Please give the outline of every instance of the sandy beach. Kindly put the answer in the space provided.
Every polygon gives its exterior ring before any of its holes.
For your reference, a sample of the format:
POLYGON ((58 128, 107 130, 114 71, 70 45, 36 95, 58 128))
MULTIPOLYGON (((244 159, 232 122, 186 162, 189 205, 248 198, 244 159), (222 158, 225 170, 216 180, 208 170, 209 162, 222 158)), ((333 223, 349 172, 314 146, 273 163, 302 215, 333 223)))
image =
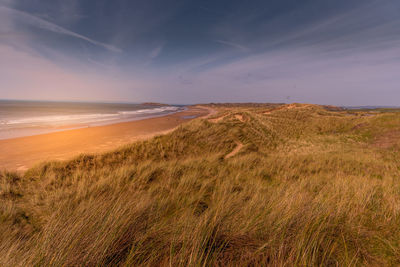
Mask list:
POLYGON ((207 115, 212 111, 203 107, 189 107, 187 110, 166 116, 103 126, 84 128, 39 135, 2 140, 0 140, 0 169, 5 169, 15 171, 23 171, 42 161, 51 160, 65 160, 83 153, 99 153, 118 148, 123 145, 131 143, 135 141, 147 139, 160 134, 164 134, 171 131, 181 124, 192 119, 207 115))

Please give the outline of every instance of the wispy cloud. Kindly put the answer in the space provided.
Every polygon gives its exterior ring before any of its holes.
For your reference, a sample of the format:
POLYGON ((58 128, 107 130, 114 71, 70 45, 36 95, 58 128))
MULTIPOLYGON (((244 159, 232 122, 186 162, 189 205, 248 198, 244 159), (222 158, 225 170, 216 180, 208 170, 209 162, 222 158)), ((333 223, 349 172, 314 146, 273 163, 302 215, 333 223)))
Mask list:
POLYGON ((157 58, 161 53, 164 47, 164 44, 162 44, 160 45, 155 48, 150 52, 149 57, 152 59, 157 58))
POLYGON ((238 49, 244 52, 247 52, 251 50, 248 47, 232 42, 220 40, 215 40, 215 42, 225 45, 238 49))
POLYGON ((7 13, 16 19, 22 20, 24 22, 38 28, 56 33, 65 35, 77 38, 88 42, 92 44, 114 52, 122 52, 122 50, 112 45, 100 42, 92 39, 85 36, 69 30, 62 27, 53 23, 40 18, 26 12, 4 6, 0 6, 0 13, 7 13))

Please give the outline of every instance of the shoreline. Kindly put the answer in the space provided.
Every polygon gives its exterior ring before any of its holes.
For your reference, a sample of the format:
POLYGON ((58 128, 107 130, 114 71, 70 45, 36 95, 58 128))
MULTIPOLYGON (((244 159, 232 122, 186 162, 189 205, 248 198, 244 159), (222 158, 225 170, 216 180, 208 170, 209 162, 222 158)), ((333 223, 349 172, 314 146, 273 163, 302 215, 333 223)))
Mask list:
POLYGON ((103 121, 96 121, 84 123, 73 123, 54 126, 48 125, 48 126, 33 128, 21 128, 11 129, 7 132, 0 132, 0 140, 6 140, 32 136, 39 135, 54 133, 64 131, 80 129, 93 127, 104 126, 122 123, 142 120, 161 117, 167 116, 187 110, 189 106, 180 106, 177 110, 166 113, 152 114, 154 115, 147 114, 136 117, 126 118, 121 118, 103 121))
POLYGON ((209 115, 213 111, 207 107, 189 106, 186 110, 162 116, 105 125, 66 130, 36 135, 5 139, 0 140, 0 170, 17 171, 23 172, 38 163, 49 160, 66 160, 83 153, 100 153, 112 150, 122 146, 136 141, 145 140, 161 134, 165 134, 170 132, 183 123, 191 120, 209 115))

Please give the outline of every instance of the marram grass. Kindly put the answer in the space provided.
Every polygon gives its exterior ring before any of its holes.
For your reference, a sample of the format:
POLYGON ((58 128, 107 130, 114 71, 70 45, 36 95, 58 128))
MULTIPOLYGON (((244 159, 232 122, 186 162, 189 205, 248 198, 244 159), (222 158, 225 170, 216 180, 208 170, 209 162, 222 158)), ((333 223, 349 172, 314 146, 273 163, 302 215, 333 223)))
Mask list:
POLYGON ((397 110, 348 112, 344 111, 329 111, 320 106, 307 105, 261 106, 218 107, 219 113, 212 118, 195 120, 182 126, 170 134, 130 145, 109 153, 98 155, 83 155, 66 162, 47 162, 29 170, 23 175, 5 171, 0 174, 0 266, 211 266, 399 266, 400 261, 400 115, 397 110), (243 145, 233 156, 226 157, 239 144, 243 145))

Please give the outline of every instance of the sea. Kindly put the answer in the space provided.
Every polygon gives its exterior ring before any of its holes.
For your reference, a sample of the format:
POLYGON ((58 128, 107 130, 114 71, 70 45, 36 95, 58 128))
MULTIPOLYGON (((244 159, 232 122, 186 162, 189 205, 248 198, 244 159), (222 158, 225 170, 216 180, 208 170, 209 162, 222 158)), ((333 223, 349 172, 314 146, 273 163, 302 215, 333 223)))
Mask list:
POLYGON ((163 116, 181 111, 186 107, 179 105, 166 105, 151 103, 138 104, 124 103, 94 103, 72 102, 25 101, 0 100, 0 139, 6 139, 47 133, 65 130, 97 126, 163 116))

